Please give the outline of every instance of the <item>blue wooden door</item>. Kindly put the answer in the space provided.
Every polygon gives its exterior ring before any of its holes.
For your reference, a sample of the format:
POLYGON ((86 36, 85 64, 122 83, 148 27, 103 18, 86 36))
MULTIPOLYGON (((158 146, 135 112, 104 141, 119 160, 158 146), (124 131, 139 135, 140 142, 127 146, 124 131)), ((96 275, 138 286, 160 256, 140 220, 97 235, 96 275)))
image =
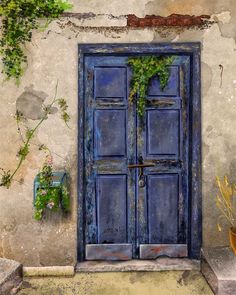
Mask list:
POLYGON ((146 110, 143 119, 139 118, 136 112, 136 105, 129 103, 129 85, 132 73, 127 64, 128 56, 111 55, 85 56, 84 82, 85 116, 84 130, 85 182, 85 259, 90 260, 126 260, 134 258, 153 259, 163 255, 174 257, 184 257, 188 255, 187 243, 188 223, 188 193, 189 121, 188 117, 189 101, 190 56, 176 55, 173 64, 169 67, 170 73, 168 84, 162 92, 157 78, 152 79, 148 93, 146 110), (144 165, 143 170, 134 165, 144 165))

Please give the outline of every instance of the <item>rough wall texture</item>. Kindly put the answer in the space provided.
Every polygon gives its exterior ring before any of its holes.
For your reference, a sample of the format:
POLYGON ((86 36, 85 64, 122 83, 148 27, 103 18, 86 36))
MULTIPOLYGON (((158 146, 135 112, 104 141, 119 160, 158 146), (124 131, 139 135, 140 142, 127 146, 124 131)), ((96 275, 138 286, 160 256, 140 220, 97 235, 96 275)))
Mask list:
POLYGON ((20 142, 14 117, 17 104, 24 108, 32 125, 40 115, 39 107, 43 100, 49 101, 54 94, 56 81, 59 80, 58 95, 68 98, 71 117, 71 130, 65 127, 57 115, 50 117, 40 130, 35 138, 35 143, 46 143, 54 152, 54 160, 56 168, 66 167, 71 174, 72 202, 72 214, 67 220, 59 216, 51 216, 45 221, 37 222, 32 219, 32 188, 33 180, 43 160, 43 154, 39 154, 33 144, 31 152, 16 179, 24 178, 24 184, 14 182, 10 189, 0 188, 0 256, 15 259, 29 266, 48 265, 73 265, 76 261, 76 216, 77 132, 77 100, 78 86, 77 47, 78 43, 168 42, 197 41, 202 42, 202 135, 203 157, 203 237, 204 245, 224 245, 228 243, 226 226, 223 233, 218 233, 216 227, 218 213, 214 203, 215 190, 214 179, 216 174, 221 176, 227 172, 235 182, 236 160, 235 152, 236 132, 235 124, 236 101, 236 8, 233 0, 213 0, 205 1, 181 0, 137 1, 133 0, 107 1, 92 0, 88 1, 74 1, 74 13, 81 13, 52 22, 46 32, 35 32, 32 44, 27 44, 28 64, 25 74, 19 87, 12 82, 1 83, 0 90, 0 166, 11 169, 15 168, 16 160, 15 155, 20 142), (210 15, 213 23, 206 28, 191 26, 137 28, 127 27, 127 14, 133 14, 140 18, 154 14, 166 17, 172 14, 210 15), (34 96, 27 111, 24 106, 34 96))

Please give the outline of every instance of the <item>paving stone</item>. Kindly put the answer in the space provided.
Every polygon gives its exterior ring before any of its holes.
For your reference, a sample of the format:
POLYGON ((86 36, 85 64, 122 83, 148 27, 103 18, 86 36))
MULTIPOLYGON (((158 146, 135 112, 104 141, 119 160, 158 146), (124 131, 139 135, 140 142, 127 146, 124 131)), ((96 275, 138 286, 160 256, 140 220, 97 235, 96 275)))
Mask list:
POLYGON ((87 273, 85 272, 77 273, 72 277, 26 277, 20 291, 17 295, 213 295, 212 291, 200 272, 187 270, 185 271, 169 271, 147 272, 111 272, 87 273))

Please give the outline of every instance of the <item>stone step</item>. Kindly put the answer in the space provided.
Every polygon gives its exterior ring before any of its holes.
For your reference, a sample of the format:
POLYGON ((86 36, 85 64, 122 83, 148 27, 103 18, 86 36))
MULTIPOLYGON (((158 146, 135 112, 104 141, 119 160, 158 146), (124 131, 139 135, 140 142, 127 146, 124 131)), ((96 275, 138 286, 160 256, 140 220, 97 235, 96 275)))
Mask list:
POLYGON ((204 276, 212 289, 215 295, 236 295, 236 257, 233 252, 229 247, 216 247, 214 248, 206 248, 202 250, 201 261, 201 271, 204 276))
POLYGON ((19 263, 13 260, 8 259, 0 258, 0 294, 6 295, 15 293, 11 292, 15 290, 13 289, 17 289, 20 284, 21 284, 23 275, 22 269, 22 265, 19 263))
POLYGON ((192 260, 185 258, 169 258, 163 257, 155 260, 140 260, 118 261, 88 261, 77 263, 76 268, 76 272, 120 272, 141 271, 154 271, 183 270, 200 270, 200 262, 197 260, 192 260))

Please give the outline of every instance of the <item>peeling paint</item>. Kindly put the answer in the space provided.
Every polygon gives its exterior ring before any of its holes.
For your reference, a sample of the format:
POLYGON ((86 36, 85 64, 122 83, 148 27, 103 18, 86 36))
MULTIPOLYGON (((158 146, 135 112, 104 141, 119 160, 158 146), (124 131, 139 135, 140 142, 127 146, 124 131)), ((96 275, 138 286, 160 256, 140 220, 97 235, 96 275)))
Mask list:
POLYGON ((87 13, 83 13, 69 12, 65 12, 60 16, 62 17, 66 17, 80 19, 92 19, 98 17, 108 17, 110 19, 117 19, 115 20, 123 19, 127 19, 127 15, 120 15, 116 16, 112 14, 96 14, 91 12, 87 13))
MULTIPOLYGON (((33 85, 28 86, 30 87, 25 87, 25 91, 17 98, 16 103, 16 108, 19 113, 23 115, 24 118, 35 120, 41 119, 43 116, 43 104, 46 98, 47 98, 47 94, 42 91, 38 91, 34 90, 33 85)), ((55 108, 54 111, 56 111, 55 108)))
POLYGON ((213 75, 211 67, 206 64, 208 63, 203 62, 201 63, 202 75, 202 94, 205 95, 206 95, 209 90, 210 86, 211 88, 212 78, 213 75))
POLYGON ((190 15, 172 14, 166 17, 165 17, 157 15, 148 15, 143 18, 138 18, 137 16, 133 15, 128 15, 127 24, 128 27, 160 27, 164 26, 171 27, 186 27, 197 26, 202 28, 206 28, 210 26, 210 25, 214 23, 214 21, 210 21, 210 16, 208 15, 199 15, 201 16, 190 15))

